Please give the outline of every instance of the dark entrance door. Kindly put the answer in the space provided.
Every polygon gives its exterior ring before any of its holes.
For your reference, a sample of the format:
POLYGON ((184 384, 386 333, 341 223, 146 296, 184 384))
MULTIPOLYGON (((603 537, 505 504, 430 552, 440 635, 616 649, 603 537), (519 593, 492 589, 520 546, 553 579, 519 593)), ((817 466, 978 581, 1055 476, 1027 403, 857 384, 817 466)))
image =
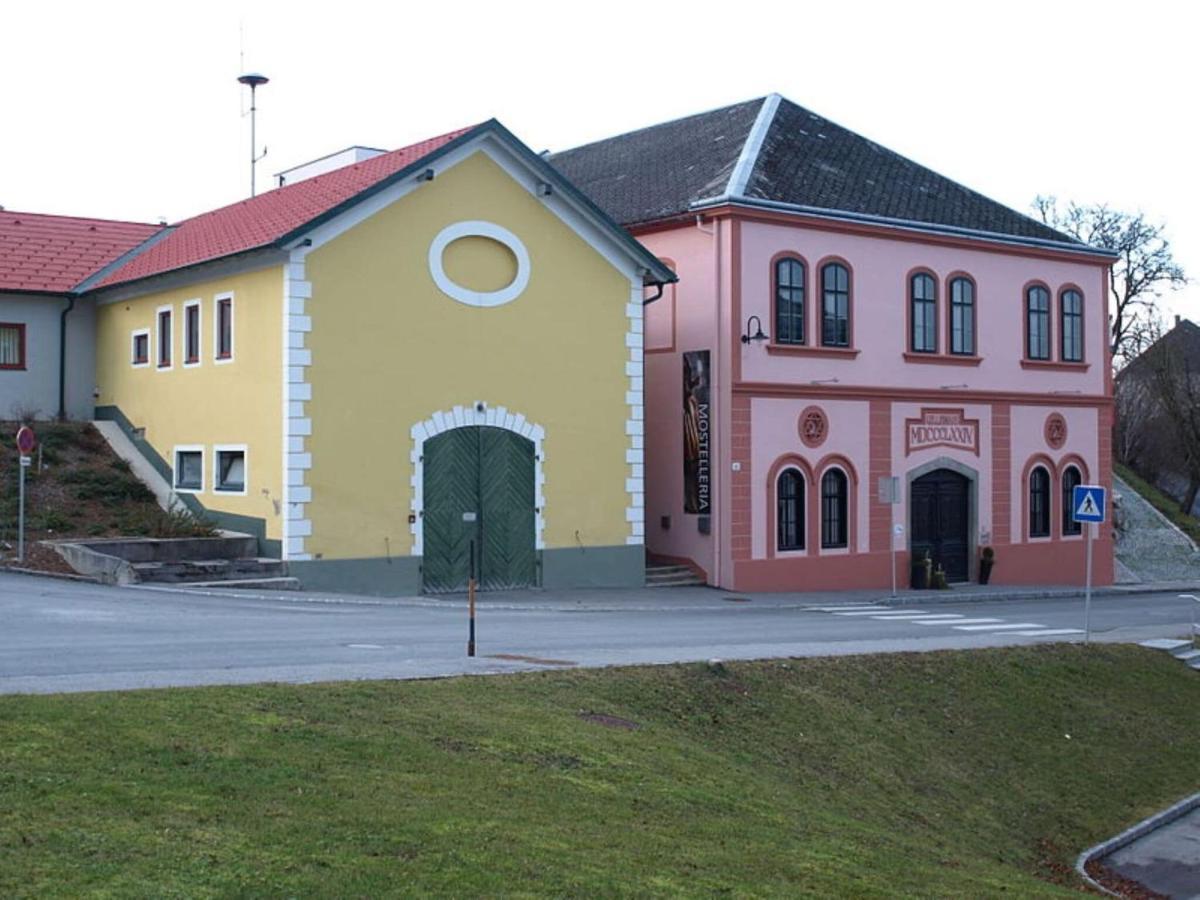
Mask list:
POLYGON ((423 454, 423 590, 433 593, 463 591, 467 588, 472 540, 475 548, 477 574, 481 590, 495 590, 528 587, 535 583, 536 565, 535 536, 535 470, 533 442, 517 434, 488 426, 469 426, 445 432, 425 442, 423 454))
POLYGON ((946 573, 947 580, 953 582, 967 581, 969 577, 968 564, 969 537, 968 532, 968 478, 948 469, 938 469, 913 481, 911 488, 911 544, 914 558, 919 559, 928 551, 936 569, 940 565, 946 573))

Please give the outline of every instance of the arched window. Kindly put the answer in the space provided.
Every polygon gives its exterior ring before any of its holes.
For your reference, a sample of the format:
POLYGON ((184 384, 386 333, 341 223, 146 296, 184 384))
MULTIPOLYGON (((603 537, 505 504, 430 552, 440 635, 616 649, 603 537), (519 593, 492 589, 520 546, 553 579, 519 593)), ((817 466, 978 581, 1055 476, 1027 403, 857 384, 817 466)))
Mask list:
POLYGON ((823 475, 821 483, 821 531, 823 548, 843 548, 848 546, 848 486, 846 474, 841 469, 831 468, 823 475))
POLYGON ((1030 474, 1029 481, 1029 537, 1047 537, 1050 533, 1050 475, 1045 467, 1039 465, 1034 468, 1030 474))
POLYGON ((1075 465, 1070 465, 1063 471, 1061 484, 1062 496, 1062 535, 1079 535, 1082 529, 1081 523, 1074 520, 1073 513, 1073 494, 1074 488, 1082 483, 1082 477, 1079 469, 1075 465))
POLYGON ((1039 360, 1048 360, 1050 356, 1050 309, 1049 292, 1045 287, 1034 285, 1027 289, 1026 298, 1027 330, 1026 336, 1027 342, 1026 354, 1028 359, 1039 360))
POLYGON ((1060 296, 1060 310, 1061 360, 1069 362, 1081 362, 1083 358, 1083 298, 1079 290, 1067 289, 1060 296))
POLYGON ((976 354, 975 339, 975 284, 967 277, 956 277, 950 283, 950 353, 962 355, 972 355, 976 354))
POLYGON ((805 304, 805 267, 801 260, 789 257, 778 260, 775 265, 775 342, 786 344, 805 344, 804 312, 805 304))
POLYGON ((911 351, 921 353, 937 353, 937 310, 936 283, 933 277, 926 273, 917 273, 910 278, 909 293, 911 308, 911 351))
POLYGON ((780 474, 777 484, 777 548, 782 551, 787 550, 803 550, 805 545, 805 488, 803 476, 797 468, 787 468, 780 474))
POLYGON ((823 304, 822 309, 822 345, 827 346, 849 347, 850 331, 850 277, 849 270, 839 263, 828 263, 822 269, 823 304))

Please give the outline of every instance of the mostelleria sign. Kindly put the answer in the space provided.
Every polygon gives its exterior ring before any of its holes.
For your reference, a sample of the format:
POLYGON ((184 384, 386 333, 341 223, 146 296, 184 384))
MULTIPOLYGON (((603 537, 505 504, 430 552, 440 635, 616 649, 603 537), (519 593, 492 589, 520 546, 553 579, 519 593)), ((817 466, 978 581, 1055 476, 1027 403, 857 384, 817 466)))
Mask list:
POLYGON ((947 447, 965 450, 974 454, 979 455, 979 420, 965 418, 963 409, 922 408, 920 418, 906 419, 906 454, 933 447, 947 447))

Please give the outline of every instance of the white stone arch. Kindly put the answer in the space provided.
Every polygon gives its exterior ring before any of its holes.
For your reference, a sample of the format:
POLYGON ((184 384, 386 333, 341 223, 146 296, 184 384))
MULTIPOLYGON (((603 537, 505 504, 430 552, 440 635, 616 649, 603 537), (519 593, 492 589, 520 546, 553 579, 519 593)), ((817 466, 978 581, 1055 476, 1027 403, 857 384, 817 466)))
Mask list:
POLYGON ((414 470, 410 480, 412 494, 411 507, 414 522, 409 526, 413 541, 411 554, 415 556, 423 556, 423 459, 425 442, 440 434, 456 428, 476 426, 489 426, 511 431, 533 442, 535 467, 535 549, 544 550, 544 539, 546 506, 545 502, 544 447, 545 430, 541 425, 528 421, 524 415, 510 411, 504 406, 492 406, 484 401, 475 401, 466 405, 454 406, 451 410, 434 412, 431 417, 413 425, 410 431, 413 442, 410 458, 414 470))

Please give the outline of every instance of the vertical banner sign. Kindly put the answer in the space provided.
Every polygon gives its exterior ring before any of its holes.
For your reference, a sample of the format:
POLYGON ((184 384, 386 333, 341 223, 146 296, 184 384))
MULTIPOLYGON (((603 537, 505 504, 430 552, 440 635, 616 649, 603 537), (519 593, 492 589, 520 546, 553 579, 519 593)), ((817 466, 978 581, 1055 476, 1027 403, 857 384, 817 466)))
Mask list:
POLYGON ((707 515, 712 513, 711 475, 710 354, 708 350, 687 352, 683 353, 683 423, 684 513, 707 515))

